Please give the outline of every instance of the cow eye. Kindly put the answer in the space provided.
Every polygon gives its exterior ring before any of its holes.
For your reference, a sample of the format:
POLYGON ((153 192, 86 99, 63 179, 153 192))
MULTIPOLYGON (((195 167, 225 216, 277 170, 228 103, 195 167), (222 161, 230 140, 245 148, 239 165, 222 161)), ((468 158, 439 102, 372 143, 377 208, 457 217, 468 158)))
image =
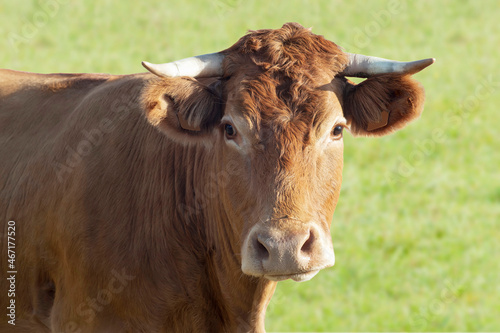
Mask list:
POLYGON ((234 128, 231 124, 225 124, 224 129, 225 127, 225 134, 227 139, 233 139, 236 134, 236 132, 234 128))
POLYGON ((342 138, 343 134, 343 132, 344 126, 338 125, 332 131, 332 135, 333 139, 338 139, 342 138))

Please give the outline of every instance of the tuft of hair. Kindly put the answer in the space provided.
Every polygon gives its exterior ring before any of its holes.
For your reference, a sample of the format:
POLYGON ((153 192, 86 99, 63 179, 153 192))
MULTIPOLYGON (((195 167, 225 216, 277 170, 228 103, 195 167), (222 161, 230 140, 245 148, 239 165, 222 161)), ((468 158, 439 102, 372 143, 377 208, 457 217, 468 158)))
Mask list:
POLYGON ((307 73, 314 75, 327 70, 333 76, 345 68, 347 61, 347 57, 337 45, 321 36, 313 34, 310 29, 305 28, 297 23, 286 23, 279 29, 266 29, 250 31, 231 47, 223 52, 226 56, 224 63, 225 74, 232 75, 242 67, 247 67, 250 61, 263 71, 269 73, 277 72, 290 77, 307 73))

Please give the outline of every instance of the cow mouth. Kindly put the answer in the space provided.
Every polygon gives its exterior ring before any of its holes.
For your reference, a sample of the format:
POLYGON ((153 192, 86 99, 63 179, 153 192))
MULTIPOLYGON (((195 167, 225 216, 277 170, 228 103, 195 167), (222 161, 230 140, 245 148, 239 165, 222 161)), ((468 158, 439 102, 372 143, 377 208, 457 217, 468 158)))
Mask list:
POLYGON ((299 273, 292 274, 276 275, 267 275, 269 274, 264 275, 264 277, 270 280, 275 281, 281 281, 289 279, 291 279, 297 282, 303 282, 311 279, 321 270, 311 270, 311 271, 299 273))

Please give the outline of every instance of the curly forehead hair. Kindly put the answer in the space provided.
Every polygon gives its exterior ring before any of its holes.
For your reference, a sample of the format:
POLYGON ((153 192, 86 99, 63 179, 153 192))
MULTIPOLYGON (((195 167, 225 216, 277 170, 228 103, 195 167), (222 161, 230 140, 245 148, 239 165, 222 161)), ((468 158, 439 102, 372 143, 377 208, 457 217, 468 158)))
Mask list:
POLYGON ((228 57, 226 64, 227 72, 232 73, 237 70, 237 66, 251 62, 266 72, 274 73, 278 72, 289 77, 301 76, 306 73, 314 75, 328 70, 332 76, 341 71, 347 63, 347 57, 336 44, 327 40, 323 36, 312 34, 311 29, 307 29, 296 23, 287 23, 280 29, 268 29, 251 31, 231 47, 224 52, 228 57))
POLYGON ((319 100, 315 82, 319 82, 319 77, 332 79, 335 75, 343 70, 347 63, 347 57, 335 43, 331 42, 296 23, 287 23, 280 29, 251 31, 230 48, 223 52, 227 55, 224 64, 226 75, 233 75, 239 72, 245 74, 242 83, 242 100, 244 112, 253 120, 257 127, 267 127, 276 135, 280 135, 282 142, 292 142, 296 138, 301 137, 301 142, 306 143, 309 139, 309 132, 319 118, 321 110, 316 106, 319 100))

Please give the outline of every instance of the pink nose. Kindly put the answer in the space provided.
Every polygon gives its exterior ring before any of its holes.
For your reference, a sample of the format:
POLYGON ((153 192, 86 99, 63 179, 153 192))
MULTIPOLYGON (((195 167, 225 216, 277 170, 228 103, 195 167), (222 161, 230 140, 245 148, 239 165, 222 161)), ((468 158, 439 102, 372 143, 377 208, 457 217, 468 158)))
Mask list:
POLYGON ((242 256, 242 269, 244 273, 256 276, 263 276, 271 280, 282 280, 290 278, 299 281, 311 279, 320 269, 334 265, 334 254, 330 236, 312 224, 304 225, 291 224, 289 228, 263 225, 252 228, 243 247, 242 256))
POLYGON ((286 244, 264 233, 255 236, 257 236, 253 243, 254 243, 256 259, 261 261, 264 270, 271 272, 276 269, 277 264, 278 265, 289 268, 298 268, 307 267, 311 258, 314 239, 315 237, 312 231, 306 232, 304 233, 286 236, 286 244))

